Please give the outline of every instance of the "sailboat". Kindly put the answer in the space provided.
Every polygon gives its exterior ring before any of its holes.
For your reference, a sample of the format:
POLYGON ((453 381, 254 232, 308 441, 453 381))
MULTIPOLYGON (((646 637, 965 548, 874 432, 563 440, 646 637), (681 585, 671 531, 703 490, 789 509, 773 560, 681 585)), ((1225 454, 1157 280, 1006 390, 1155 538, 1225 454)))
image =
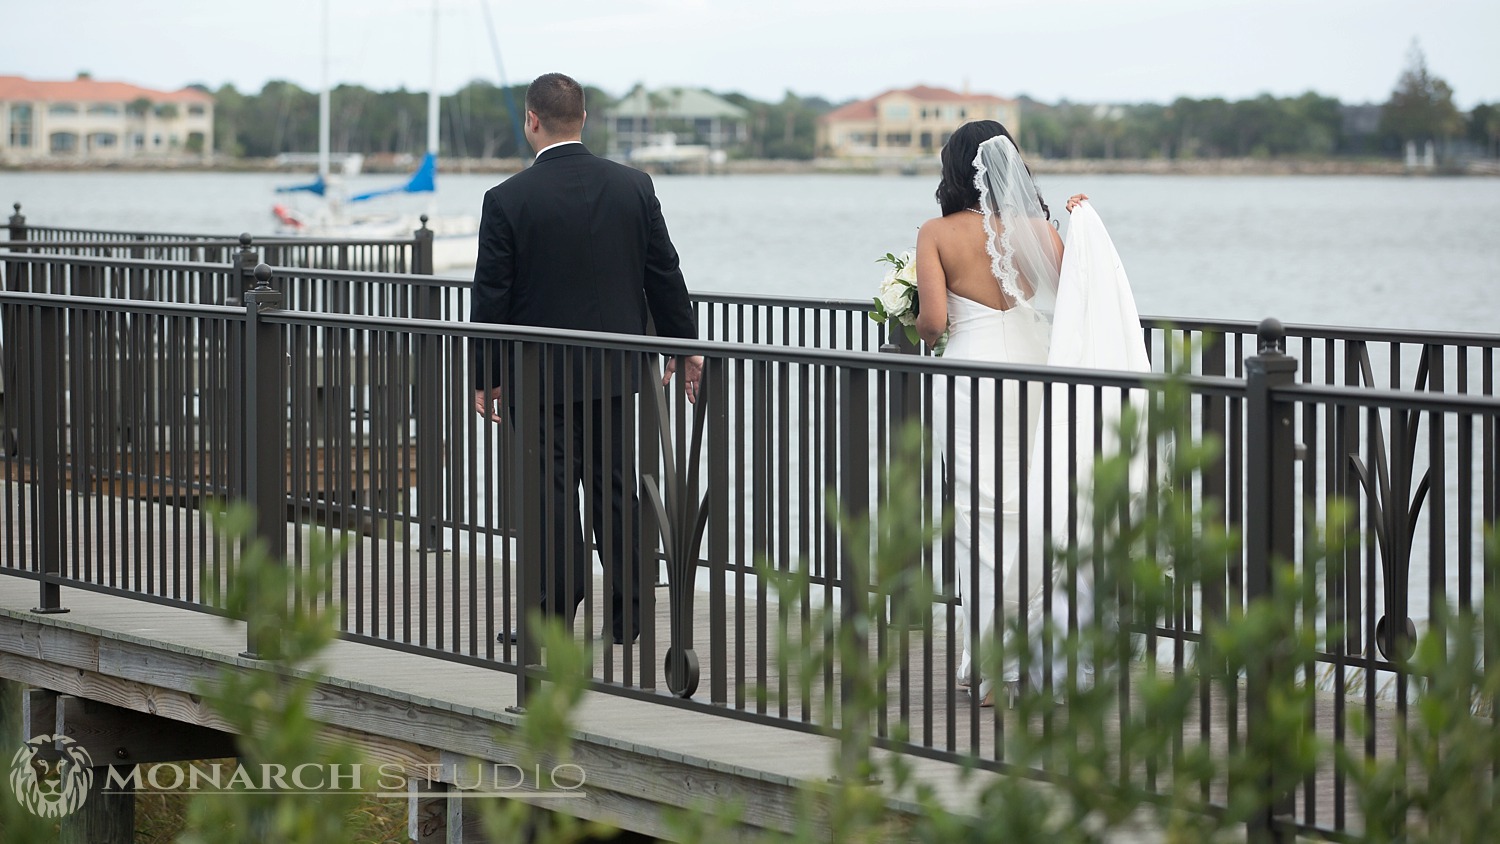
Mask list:
MULTIPOLYGON (((386 195, 423 193, 430 194, 426 225, 433 233, 433 269, 437 270, 474 265, 477 255, 478 219, 471 215, 438 215, 436 208, 437 159, 439 144, 438 41, 438 4, 433 4, 432 35, 432 80, 428 95, 427 149, 418 167, 405 183, 349 196, 343 180, 330 173, 330 156, 329 3, 323 0, 323 75, 319 106, 318 178, 309 183, 276 189, 278 193, 307 192, 323 199, 308 213, 279 203, 271 208, 278 225, 278 234, 349 239, 381 239, 408 238, 423 225, 420 214, 377 210, 362 212, 351 207, 386 195)), ((346 160, 345 176, 353 175, 346 160)))

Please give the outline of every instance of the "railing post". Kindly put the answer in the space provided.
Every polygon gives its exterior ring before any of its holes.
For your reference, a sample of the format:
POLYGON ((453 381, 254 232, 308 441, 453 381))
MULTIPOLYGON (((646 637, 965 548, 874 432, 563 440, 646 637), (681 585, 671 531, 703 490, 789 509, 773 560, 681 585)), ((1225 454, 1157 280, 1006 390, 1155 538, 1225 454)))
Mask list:
POLYGON ((26 218, 21 212, 21 203, 17 202, 13 204, 14 213, 9 218, 8 222, 9 234, 9 240, 13 242, 28 240, 26 218))
MULTIPOLYGON (((18 336, 19 329, 10 308, 0 311, 0 455, 18 447, 21 423, 19 418, 20 373, 19 358, 25 353, 18 336), (6 353, 6 344, 10 346, 10 354, 6 353)), ((9 218, 9 238, 12 243, 29 239, 24 218, 21 212, 21 203, 13 204, 15 213, 9 218)), ((6 267, 3 289, 16 292, 25 290, 21 278, 24 265, 18 262, 9 262, 6 267)), ((11 252, 18 251, 12 246, 11 252)))
MULTIPOLYGON (((889 419, 893 436, 900 431, 920 411, 915 400, 917 396, 915 392, 909 389, 909 373, 891 372, 889 398, 891 409, 889 419)), ((916 349, 906 342, 903 333, 898 333, 901 343, 888 341, 879 348, 879 352, 889 354, 914 354, 916 349)))
MULTIPOLYGON (((238 236, 239 248, 231 252, 231 271, 229 275, 229 289, 222 291, 223 304, 233 307, 245 305, 245 292, 255 288, 254 270, 259 264, 258 254, 252 247, 252 236, 246 231, 238 236)), ((245 404, 247 384, 242 378, 250 365, 241 358, 237 367, 231 359, 231 378, 239 381, 231 381, 226 414, 230 442, 243 444, 247 441, 246 426, 249 418, 245 404)), ((227 488, 231 490, 242 490, 245 484, 244 473, 247 467, 241 452, 238 459, 231 459, 228 464, 227 488)), ((248 351, 249 345, 247 341, 241 344, 239 351, 248 351)), ((205 297, 204 302, 213 301, 205 297)))
POLYGON ((260 263, 258 254, 252 246, 253 239, 249 232, 239 234, 240 248, 234 252, 232 257, 233 277, 238 279, 237 289, 227 291, 226 304, 237 305, 241 303, 243 292, 253 289, 257 286, 255 271, 260 263))
MULTIPOLYGON (((270 286, 271 268, 261 263, 252 272, 257 285, 244 293, 246 321, 242 362, 245 427, 242 498, 254 506, 256 513, 256 539, 264 543, 270 565, 284 565, 286 549, 286 368, 283 336, 284 327, 262 317, 267 313, 282 308, 283 296, 270 286)), ((274 658, 280 647, 273 631, 260 636, 252 619, 247 619, 247 650, 241 655, 253 659, 274 658)))
POLYGON ((517 532, 516 583, 516 626, 518 653, 516 705, 508 711, 522 713, 540 681, 532 675, 533 667, 540 663, 540 650, 529 624, 530 616, 541 610, 541 578, 545 576, 541 536, 548 526, 542 524, 541 498, 551 486, 550 478, 544 478, 542 431, 542 347, 534 342, 523 342, 509 358, 513 363, 509 385, 515 396, 514 411, 508 414, 513 426, 514 460, 512 475, 516 486, 503 492, 513 508, 513 523, 517 532))
MULTIPOLYGON (((416 435, 416 511, 419 547, 426 551, 441 551, 444 502, 444 459, 445 447, 443 419, 445 372, 442 356, 443 338, 429 331, 417 336, 418 368, 414 388, 416 435)), ((418 319, 441 320, 443 288, 433 285, 413 285, 412 315, 418 319)), ((416 233, 418 244, 427 234, 429 263, 431 234, 425 227, 426 216, 423 214, 424 227, 416 233)), ((426 274, 431 274, 430 263, 426 274)))
MULTIPOLYGON (((1276 398, 1271 391, 1293 385, 1298 362, 1284 353, 1285 332, 1280 322, 1269 318, 1261 322, 1258 333, 1258 354, 1246 359, 1246 516, 1245 527, 1246 591, 1249 602, 1271 600, 1275 586, 1275 564, 1295 559, 1294 459, 1293 403, 1276 398)), ((1294 808, 1292 790, 1276 793, 1275 772, 1268 772, 1259 785, 1267 800, 1249 819, 1247 833, 1250 842, 1281 842, 1293 840, 1294 834, 1290 818, 1294 808)), ((1262 737, 1269 726, 1270 683, 1277 672, 1274 648, 1246 669, 1246 726, 1250 747, 1266 747, 1271 739, 1262 737)))
POLYGON ((909 339, 905 330, 905 326, 898 321, 886 321, 887 341, 880 347, 880 351, 904 354, 920 354, 919 344, 913 342, 909 339))
POLYGON ((65 358, 61 345, 60 314, 56 306, 43 306, 29 309, 32 319, 28 367, 32 408, 21 417, 31 422, 31 432, 22 431, 21 441, 29 459, 34 495, 33 528, 35 532, 34 557, 40 578, 40 603, 33 611, 39 613, 60 613, 68 611, 60 606, 60 586, 57 580, 64 554, 64 534, 62 524, 65 494, 62 479, 60 408, 65 387, 62 375, 62 362, 65 358))
POLYGON ((411 274, 420 275, 434 275, 434 232, 428 228, 429 217, 426 213, 419 217, 421 225, 414 233, 414 237, 411 274))
POLYGON ((870 708, 868 703, 870 672, 867 658, 871 620, 869 593, 872 549, 868 522, 869 508, 870 434, 867 412, 870 400, 869 371, 848 367, 839 372, 839 500, 843 525, 840 560, 839 654, 841 675, 840 776, 863 782, 870 776, 870 708), (865 529, 858 535, 851 535, 851 529, 862 524, 865 529))

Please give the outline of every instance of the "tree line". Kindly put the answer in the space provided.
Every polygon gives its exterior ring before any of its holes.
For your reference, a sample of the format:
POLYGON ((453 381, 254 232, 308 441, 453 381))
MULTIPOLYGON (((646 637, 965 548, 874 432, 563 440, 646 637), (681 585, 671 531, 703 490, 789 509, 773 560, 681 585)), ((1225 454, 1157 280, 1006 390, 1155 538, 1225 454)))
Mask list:
MULTIPOLYGON (((1428 69, 1422 51, 1413 44, 1408 62, 1386 103, 1352 106, 1312 91, 1295 97, 1262 96, 1240 100, 1179 98, 1169 104, 1091 105, 1063 102, 1051 105, 1022 97, 1020 142, 1028 154, 1048 158, 1162 158, 1400 156, 1408 143, 1434 141, 1443 152, 1500 158, 1500 103, 1479 105, 1466 114, 1454 105, 1452 88, 1428 69)), ((228 85, 208 92, 216 96, 216 145, 220 153, 235 157, 268 157, 318 148, 318 95, 287 81, 271 81, 258 93, 243 93, 228 85)), ((334 153, 415 154, 424 150, 426 133, 426 93, 403 90, 380 92, 356 85, 340 85, 331 92, 331 146, 334 153)), ((478 79, 441 99, 440 149, 445 156, 468 158, 515 158, 527 152, 519 128, 525 85, 502 87, 478 79)), ((822 152, 816 148, 817 119, 838 105, 823 98, 799 96, 789 91, 779 102, 763 102, 734 91, 720 96, 747 111, 747 141, 729 153, 740 158, 812 159, 822 152)), ((608 148, 605 121, 595 119, 586 126, 584 141, 599 150, 608 148)), ((591 86, 585 90, 591 112, 602 113, 617 101, 606 92, 591 86)))
MULTIPOLYGON (((230 84, 215 90, 199 87, 216 97, 215 132, 218 151, 233 157, 265 158, 285 153, 314 151, 318 144, 318 94, 288 81, 269 81, 259 93, 242 93, 230 84)), ((379 92, 357 85, 340 85, 331 90, 330 148, 333 152, 369 155, 421 153, 425 147, 427 94, 403 90, 379 92)), ((514 158, 528 152, 519 129, 526 85, 503 87, 475 79, 453 94, 440 97, 440 144, 442 155, 466 158, 514 158)), ((723 94, 724 99, 748 111, 749 142, 730 153, 743 157, 782 159, 812 159, 817 118, 835 106, 822 98, 801 98, 789 92, 780 103, 762 103, 740 93, 723 94)), ((604 120, 592 119, 585 126, 584 141, 602 151, 609 144, 604 120)), ((585 94, 591 113, 601 114, 618 101, 603 90, 586 85, 585 94)))
POLYGON ((1390 156, 1402 154, 1408 142, 1423 144, 1432 141, 1445 151, 1500 157, 1500 105, 1482 104, 1466 114, 1455 107, 1452 88, 1429 70, 1421 50, 1415 44, 1387 102, 1377 105, 1349 105, 1314 92, 1280 98, 1267 95, 1241 100, 1179 98, 1169 105, 1094 106, 1063 103, 1053 106, 1022 99, 1021 144, 1032 154, 1050 158, 1166 158, 1390 156))

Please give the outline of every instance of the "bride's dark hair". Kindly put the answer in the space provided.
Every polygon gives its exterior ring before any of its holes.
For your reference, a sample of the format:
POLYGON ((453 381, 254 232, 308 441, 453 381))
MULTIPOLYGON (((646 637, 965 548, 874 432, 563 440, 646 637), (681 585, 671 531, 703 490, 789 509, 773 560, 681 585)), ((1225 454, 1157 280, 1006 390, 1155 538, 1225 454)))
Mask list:
MULTIPOLYGON (((935 195, 944 216, 976 206, 980 200, 979 190, 975 185, 974 161, 981 143, 997 136, 1007 137, 1015 144, 1015 139, 1003 125, 993 119, 967 122, 957 129, 943 146, 941 153, 942 177, 935 195)), ((1038 200, 1045 215, 1050 221, 1050 211, 1038 192, 1038 200)))

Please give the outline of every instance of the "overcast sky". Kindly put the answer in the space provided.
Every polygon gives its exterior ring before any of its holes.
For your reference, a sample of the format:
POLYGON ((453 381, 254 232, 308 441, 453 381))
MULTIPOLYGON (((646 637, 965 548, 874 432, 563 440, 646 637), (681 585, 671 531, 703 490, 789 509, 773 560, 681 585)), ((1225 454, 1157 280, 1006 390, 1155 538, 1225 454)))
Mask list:
MULTIPOLYGON (((555 69, 619 95, 639 81, 651 86, 692 85, 778 100, 786 90, 841 101, 919 83, 1050 101, 1167 102, 1178 96, 1244 98, 1260 94, 1293 95, 1312 90, 1350 102, 1383 102, 1391 92, 1413 38, 1418 39, 1432 71, 1450 83, 1460 108, 1500 100, 1500 0, 1060 0, 1046 3, 975 0, 439 0, 438 87, 447 94, 473 79, 500 80, 482 8, 490 4, 506 76, 513 85, 555 69)), ((97 77, 171 90, 192 82, 257 91, 269 79, 287 79, 312 90, 322 86, 321 0, 155 0, 140 4, 109 0, 25 0, 6 4, 0 74, 64 80, 85 69, 97 77)), ((432 0, 326 0, 331 7, 330 72, 333 82, 355 82, 376 89, 426 89, 430 83, 432 0)))

